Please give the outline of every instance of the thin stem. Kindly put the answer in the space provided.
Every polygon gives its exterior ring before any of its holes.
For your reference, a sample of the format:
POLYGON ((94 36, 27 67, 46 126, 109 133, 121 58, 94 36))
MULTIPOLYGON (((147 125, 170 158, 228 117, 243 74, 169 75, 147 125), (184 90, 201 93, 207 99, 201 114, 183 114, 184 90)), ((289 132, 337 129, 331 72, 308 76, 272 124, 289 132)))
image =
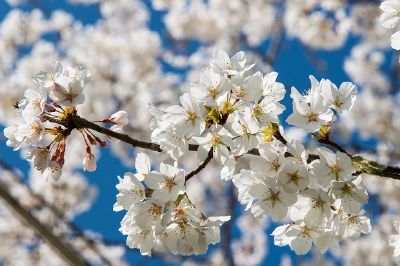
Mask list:
POLYGON ((197 174, 205 168, 208 163, 212 160, 213 156, 213 148, 211 148, 207 155, 206 159, 194 170, 185 176, 185 182, 187 182, 191 178, 197 174))

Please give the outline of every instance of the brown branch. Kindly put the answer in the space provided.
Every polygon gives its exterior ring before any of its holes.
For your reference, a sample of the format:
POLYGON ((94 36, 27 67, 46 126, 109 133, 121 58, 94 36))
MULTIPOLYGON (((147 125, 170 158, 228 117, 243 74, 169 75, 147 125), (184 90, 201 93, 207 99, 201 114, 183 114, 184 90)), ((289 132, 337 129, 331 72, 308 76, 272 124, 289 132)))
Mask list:
POLYGON ((36 218, 24 208, 20 204, 7 190, 6 186, 2 183, 0 183, 0 197, 7 205, 21 220, 29 226, 49 244, 54 250, 56 252, 70 265, 78 266, 83 265, 81 266, 89 265, 84 258, 74 251, 72 247, 68 244, 64 242, 58 237, 52 233, 52 232, 48 227, 44 225, 36 218))
POLYGON ((11 166, 2 160, 0 160, 0 167, 9 172, 14 177, 14 181, 20 185, 25 187, 29 192, 32 197, 39 201, 39 203, 47 208, 52 211, 55 216, 70 228, 72 232, 86 242, 91 249, 96 253, 105 265, 113 265, 107 258, 102 255, 102 251, 98 248, 95 242, 91 239, 87 238, 80 228, 72 222, 65 217, 64 213, 55 206, 43 198, 43 196, 34 192, 22 179, 15 171, 11 166))
POLYGON ((399 167, 383 165, 375 161, 365 159, 358 155, 353 155, 348 152, 338 144, 331 140, 330 141, 329 135, 325 137, 321 137, 315 134, 312 134, 313 138, 319 142, 319 143, 328 145, 333 147, 339 151, 345 153, 351 158, 352 162, 356 169, 358 173, 363 173, 383 177, 388 177, 394 179, 400 180, 400 169, 399 167))
MULTIPOLYGON (((133 147, 137 147, 151 150, 159 152, 163 152, 159 144, 137 140, 132 138, 126 134, 118 133, 98 125, 85 119, 80 117, 76 114, 72 114, 70 118, 70 123, 58 123, 62 125, 68 124, 68 127, 77 128, 75 129, 87 128, 106 135, 132 145, 133 147)), ((400 180, 400 168, 392 166, 388 166, 382 165, 377 162, 363 159, 364 164, 362 168, 356 169, 360 172, 379 176, 383 177, 387 177, 400 180), (366 166, 369 165, 370 167, 374 166, 374 169, 370 169, 366 166)), ((355 157, 349 153, 337 144, 329 140, 323 140, 318 142, 320 142, 334 147, 340 151, 345 153, 353 159, 355 157)), ((200 145, 189 144, 189 151, 197 151, 200 145)), ((258 149, 251 149, 247 154, 255 155, 260 156, 258 149)), ((283 143, 288 142, 279 134, 274 136, 283 143)), ((316 155, 311 154, 309 157, 309 160, 314 160, 320 158, 316 155)), ((58 121, 51 121, 56 123, 58 121)))
POLYGON ((194 170, 185 176, 185 182, 187 182, 191 178, 197 174, 205 168, 208 163, 212 160, 213 156, 213 148, 211 148, 208 153, 206 159, 194 170))

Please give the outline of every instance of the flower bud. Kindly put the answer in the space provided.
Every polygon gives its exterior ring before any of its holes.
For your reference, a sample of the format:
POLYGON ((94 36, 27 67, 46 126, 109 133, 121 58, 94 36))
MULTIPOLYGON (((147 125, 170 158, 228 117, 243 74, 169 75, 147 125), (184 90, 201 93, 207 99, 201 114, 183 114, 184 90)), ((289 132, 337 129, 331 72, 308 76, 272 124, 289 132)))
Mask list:
POLYGON ((103 120, 103 122, 106 122, 111 123, 115 125, 118 125, 122 127, 128 124, 128 115, 126 111, 119 111, 111 115, 111 117, 103 120))
POLYGON ((93 154, 87 152, 83 160, 83 170, 86 171, 92 172, 96 170, 97 167, 96 160, 93 154))

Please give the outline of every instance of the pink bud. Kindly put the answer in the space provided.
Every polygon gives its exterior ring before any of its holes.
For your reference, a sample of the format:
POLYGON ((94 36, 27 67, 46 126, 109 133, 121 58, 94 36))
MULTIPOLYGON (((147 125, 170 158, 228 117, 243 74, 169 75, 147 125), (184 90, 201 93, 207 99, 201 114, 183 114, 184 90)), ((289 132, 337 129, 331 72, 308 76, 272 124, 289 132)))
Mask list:
POLYGON ((83 170, 86 171, 92 172, 96 170, 97 168, 96 160, 93 154, 87 152, 83 160, 83 170))
POLYGON ((116 125, 123 126, 124 126, 128 124, 128 115, 126 111, 119 111, 115 113, 111 115, 112 116, 108 119, 110 123, 112 123, 116 125))

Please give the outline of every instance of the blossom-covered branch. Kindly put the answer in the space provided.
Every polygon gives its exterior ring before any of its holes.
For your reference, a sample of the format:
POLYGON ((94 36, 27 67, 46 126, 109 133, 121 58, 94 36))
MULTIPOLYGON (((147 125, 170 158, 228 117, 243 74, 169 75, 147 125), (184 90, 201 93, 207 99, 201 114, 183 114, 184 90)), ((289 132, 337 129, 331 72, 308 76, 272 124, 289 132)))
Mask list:
POLYGON ((93 148, 108 145, 97 133, 117 139, 134 146, 166 154, 174 163, 161 162, 158 170, 152 170, 150 159, 144 152, 137 155, 135 165, 136 173, 126 172, 116 187, 119 191, 114 211, 128 211, 121 223, 120 231, 127 236, 127 246, 141 250, 141 254, 150 256, 154 250, 165 249, 175 254, 188 255, 205 253, 210 245, 220 242, 220 226, 230 220, 229 216, 206 216, 187 195, 185 182, 200 173, 211 160, 215 160, 220 167, 220 175, 223 180, 232 181, 238 192, 239 201, 247 206, 255 218, 270 217, 275 221, 282 221, 289 217, 292 223, 277 228, 274 232, 275 243, 281 246, 288 245, 298 254, 306 254, 313 244, 322 252, 344 240, 353 239, 370 232, 370 221, 364 214, 362 207, 368 200, 368 195, 362 183, 360 173, 366 173, 399 178, 400 168, 386 167, 358 156, 353 156, 329 138, 330 129, 341 115, 350 111, 355 103, 357 87, 349 82, 342 83, 339 88, 329 80, 318 81, 310 75, 311 87, 304 95, 292 87, 290 96, 293 101, 293 113, 286 119, 287 123, 307 131, 319 142, 334 148, 336 153, 323 146, 310 153, 299 140, 287 141, 279 117, 287 109, 280 102, 284 97, 286 91, 283 84, 276 81, 278 75, 275 71, 265 75, 252 69, 256 66, 249 62, 244 52, 240 52, 231 57, 223 51, 217 51, 211 59, 208 67, 202 69, 198 82, 190 84, 190 91, 180 96, 180 104, 161 109, 149 105, 149 112, 154 116, 149 126, 152 131, 151 142, 140 141, 122 133, 128 122, 128 112, 120 111, 92 123, 77 114, 85 99, 84 88, 91 78, 90 72, 84 67, 64 67, 59 63, 55 63, 51 72, 39 72, 34 78, 40 89, 27 91, 23 100, 18 103, 18 110, 22 120, 20 124, 8 127, 3 131, 8 139, 7 145, 28 150, 28 159, 32 161, 35 168, 45 176, 59 180, 65 161, 65 151, 73 132, 77 131, 82 138, 85 154, 82 164, 84 170, 93 171, 97 168, 93 148), (181 157, 194 150, 201 163, 195 170, 187 174, 180 166, 181 157), (245 160, 247 154, 258 155, 243 167, 239 167, 238 161, 245 160), (110 128, 103 127, 95 123, 110 124, 110 128))

